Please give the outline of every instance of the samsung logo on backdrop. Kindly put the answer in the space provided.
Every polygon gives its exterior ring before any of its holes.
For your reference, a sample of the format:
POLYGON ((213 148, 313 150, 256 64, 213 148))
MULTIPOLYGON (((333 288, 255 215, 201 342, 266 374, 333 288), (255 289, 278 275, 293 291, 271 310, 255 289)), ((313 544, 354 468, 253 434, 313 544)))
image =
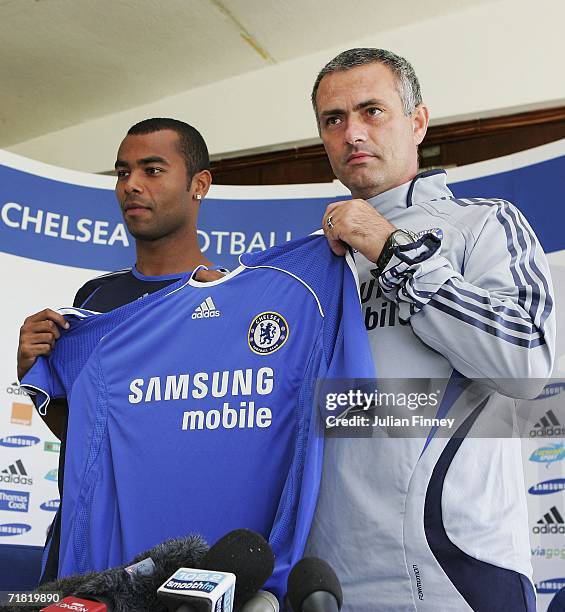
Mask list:
POLYGON ((125 248, 129 246, 127 234, 123 223, 118 223, 112 226, 106 221, 82 218, 75 222, 71 222, 69 216, 39 209, 35 210, 15 202, 6 202, 0 211, 0 218, 7 227, 55 238, 83 243, 88 243, 111 246, 120 242, 125 248))
POLYGON ((555 383, 551 383, 545 386, 541 393, 535 398, 532 399, 537 400, 547 399, 548 397, 552 397, 561 394, 565 389, 565 382, 559 382, 555 383))
POLYGON ((14 435, 12 436, 8 436, 0 439, 0 446, 13 447, 27 447, 32 446, 39 443, 40 439, 36 437, 32 436, 28 436, 22 435, 23 436, 14 435))
POLYGON ((530 488, 528 492, 533 495, 543 495, 550 494, 565 490, 565 481, 564 477, 559 479, 554 479, 545 481, 538 483, 530 488))
POLYGON ((52 511, 56 512, 59 508, 60 504, 60 500, 58 499, 53 499, 47 501, 40 505, 40 509, 46 511, 52 511))
POLYGON ((30 531, 31 529, 31 525, 19 523, 9 523, 7 524, 0 524, 0 536, 12 536, 21 535, 30 531))
POLYGON ((541 581, 535 585, 538 594, 550 594, 558 592, 561 588, 565 587, 565 578, 556 578, 552 579, 548 579, 541 581))

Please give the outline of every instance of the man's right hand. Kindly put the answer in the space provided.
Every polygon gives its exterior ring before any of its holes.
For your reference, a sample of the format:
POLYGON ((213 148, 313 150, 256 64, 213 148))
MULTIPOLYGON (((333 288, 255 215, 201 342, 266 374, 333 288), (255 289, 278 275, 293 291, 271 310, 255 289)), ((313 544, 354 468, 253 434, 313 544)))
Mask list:
POLYGON ((34 364, 38 356, 50 354, 56 341, 60 336, 60 329, 68 329, 69 325, 63 316, 55 311, 50 309, 45 309, 26 318, 20 330, 18 351, 17 356, 17 374, 20 381, 34 364))

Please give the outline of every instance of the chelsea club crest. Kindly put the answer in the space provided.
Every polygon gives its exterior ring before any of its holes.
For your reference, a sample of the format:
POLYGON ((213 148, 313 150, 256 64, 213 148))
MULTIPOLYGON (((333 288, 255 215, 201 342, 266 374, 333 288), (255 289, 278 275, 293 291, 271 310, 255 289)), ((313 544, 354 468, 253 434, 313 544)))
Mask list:
POLYGON ((282 315, 275 312, 263 312, 255 317, 251 322, 248 333, 248 343, 251 350, 255 353, 261 355, 271 354, 281 348, 287 340, 289 335, 289 329, 288 324, 282 315))

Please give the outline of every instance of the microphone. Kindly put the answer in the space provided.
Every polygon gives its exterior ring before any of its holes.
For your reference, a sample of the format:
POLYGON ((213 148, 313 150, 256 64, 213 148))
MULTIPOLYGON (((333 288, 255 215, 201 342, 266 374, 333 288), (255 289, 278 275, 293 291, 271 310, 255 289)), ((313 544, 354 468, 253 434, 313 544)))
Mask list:
POLYGON ((291 571, 288 578, 287 596, 294 612, 339 612, 343 603, 343 596, 341 586, 335 572, 328 563, 318 558, 312 557, 300 560, 291 571))
POLYGON ((267 591, 260 590, 246 602, 240 610, 240 612, 279 612, 279 603, 275 595, 267 591))
POLYGON ((201 571, 210 575, 197 574, 198 570, 183 567, 159 588, 158 595, 172 610, 199 611, 216 610, 211 607, 214 598, 223 598, 219 610, 232 611, 232 606, 237 610, 255 594, 270 576, 274 568, 274 556, 269 545, 263 537, 254 531, 246 529, 239 529, 228 533, 215 543, 201 561, 201 571), (229 576, 237 576, 234 594, 229 576))
POLYGON ((208 546, 200 536, 193 535, 185 538, 168 540, 135 557, 131 565, 114 568, 98 572, 93 572, 80 576, 70 576, 44 584, 35 592, 50 591, 59 591, 65 596, 73 595, 82 598, 99 601, 107 605, 108 612, 129 612, 133 610, 140 611, 162 612, 167 610, 159 601, 156 595, 156 589, 166 578, 180 566, 185 565, 198 566, 207 551, 208 546))
POLYGON ((236 578, 234 574, 224 572, 186 568, 180 568, 158 589, 157 594, 161 601, 166 605, 168 610, 179 612, 232 612, 236 578))
POLYGON ((270 546, 263 536, 252 530, 246 529, 236 529, 225 535, 212 546, 202 561, 202 567, 207 567, 220 571, 234 573, 237 577, 234 605, 237 609, 250 599, 263 585, 273 572, 275 559, 270 546))

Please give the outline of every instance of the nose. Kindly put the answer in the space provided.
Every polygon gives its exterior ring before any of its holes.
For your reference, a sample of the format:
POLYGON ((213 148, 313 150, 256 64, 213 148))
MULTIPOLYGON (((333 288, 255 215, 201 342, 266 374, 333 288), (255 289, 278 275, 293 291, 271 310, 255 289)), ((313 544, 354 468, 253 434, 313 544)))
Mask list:
POLYGON ((363 122, 354 113, 348 117, 344 136, 347 143, 351 145, 355 145, 363 143, 367 140, 367 134, 366 127, 363 122))
POLYGON ((139 174, 134 171, 131 171, 123 183, 123 187, 126 194, 129 195, 133 193, 141 193, 143 190, 143 185, 141 180, 139 174))

